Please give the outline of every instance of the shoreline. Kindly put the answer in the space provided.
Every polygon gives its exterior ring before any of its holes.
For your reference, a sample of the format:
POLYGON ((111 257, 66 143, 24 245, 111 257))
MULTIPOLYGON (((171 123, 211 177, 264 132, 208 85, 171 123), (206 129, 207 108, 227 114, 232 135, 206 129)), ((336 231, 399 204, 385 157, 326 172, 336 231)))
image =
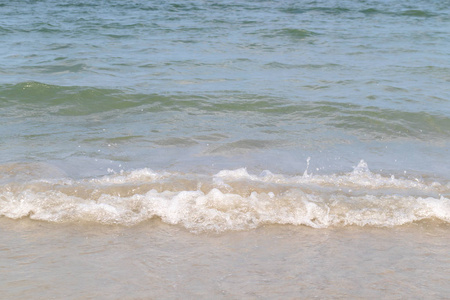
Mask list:
POLYGON ((10 220, 0 217, 0 225, 3 263, 0 288, 6 298, 23 299, 32 297, 77 299, 81 298, 124 299, 147 298, 206 298, 213 297, 222 299, 239 298, 254 299, 301 298, 371 298, 382 297, 388 299, 408 298, 439 299, 448 295, 449 289, 446 284, 449 275, 448 233, 450 228, 448 224, 432 224, 428 222, 392 228, 364 228, 356 227, 317 229, 301 226, 279 225, 263 226, 254 230, 227 232, 218 234, 206 233, 194 234, 178 226, 167 225, 158 220, 152 220, 132 227, 104 226, 94 224, 58 224, 26 220, 10 220))

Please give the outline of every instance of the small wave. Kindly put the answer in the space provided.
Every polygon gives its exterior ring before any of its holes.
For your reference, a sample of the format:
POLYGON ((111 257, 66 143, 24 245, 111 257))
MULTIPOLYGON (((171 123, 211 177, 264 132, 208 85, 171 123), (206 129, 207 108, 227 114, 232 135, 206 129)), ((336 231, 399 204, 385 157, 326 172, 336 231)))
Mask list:
POLYGON ((411 10, 397 11, 385 10, 381 10, 374 8, 368 8, 360 11, 362 13, 366 15, 381 15, 396 16, 400 16, 421 17, 433 17, 438 15, 436 14, 428 11, 422 10, 411 10))
POLYGON ((10 33, 14 31, 10 29, 2 26, 0 26, 0 33, 10 33))
POLYGON ((437 15, 435 14, 427 11, 421 10, 408 10, 401 12, 401 15, 405 16, 422 17, 432 17, 437 15))
POLYGON ((290 64, 274 61, 263 65, 268 68, 283 69, 308 69, 312 70, 323 69, 333 69, 337 68, 342 67, 341 65, 332 63, 320 64, 290 64))
POLYGON ((315 32, 303 29, 299 29, 287 28, 280 31, 281 34, 284 34, 294 38, 304 38, 312 36, 317 35, 315 32))
MULTIPOLYGON (((118 111, 134 116, 138 113, 149 114, 170 111, 189 111, 201 114, 220 113, 220 114, 253 112, 261 115, 284 119, 288 113, 292 122, 300 121, 305 122, 309 120, 313 123, 320 119, 323 125, 346 130, 358 136, 363 140, 368 138, 379 137, 385 139, 417 139, 438 141, 446 141, 449 136, 450 119, 446 114, 445 108, 438 111, 410 111, 403 109, 384 108, 375 106, 365 106, 352 103, 345 103, 325 101, 301 101, 297 102, 277 97, 263 95, 242 93, 208 94, 144 94, 134 93, 126 90, 76 86, 65 86, 51 85, 38 82, 23 82, 17 84, 0 86, 0 107, 17 108, 30 117, 45 114, 64 116, 81 116, 118 111)), ((324 65, 306 65, 305 68, 334 68, 340 66, 331 64, 324 65)), ((403 93, 399 88, 386 86, 391 92, 403 93)), ((267 66, 271 68, 286 68, 275 63, 267 66)), ((321 89, 329 86, 308 86, 311 89, 321 89)))
POLYGON ((36 33, 51 34, 55 34, 64 32, 64 30, 58 25, 47 22, 36 22, 31 24, 31 26, 27 27, 17 27, 13 29, 16 32, 31 32, 36 33))
MULTIPOLYGON (((52 112, 52 114, 67 116, 87 115, 100 112, 133 107, 140 104, 134 99, 127 98, 120 90, 72 86, 61 86, 53 85, 37 82, 23 82, 13 85, 5 85, 0 90, 0 99, 6 100, 2 103, 9 106, 26 104, 35 108, 52 112)), ((50 67, 50 72, 71 71, 76 71, 84 65, 80 65, 59 67, 57 66, 50 67)), ((139 94, 134 97, 140 99, 139 94)))
POLYGON ((301 14, 313 12, 317 12, 322 13, 335 15, 349 12, 351 10, 350 9, 342 7, 323 7, 317 6, 319 7, 307 7, 303 8, 293 7, 285 8, 281 9, 282 12, 290 14, 301 14))
POLYGON ((270 149, 268 148, 279 146, 286 142, 283 141, 273 140, 244 139, 233 141, 234 142, 220 144, 217 146, 211 148, 208 152, 210 154, 218 154, 226 156, 253 152, 255 151, 259 151, 263 149, 270 149))
POLYGON ((373 8, 369 8, 361 10, 361 12, 368 15, 375 14, 379 14, 388 13, 384 11, 383 11, 373 8))
POLYGON ((59 3, 58 2, 57 7, 98 7, 99 5, 99 4, 88 2, 83 2, 75 1, 77 2, 59 3))
POLYGON ((288 37, 292 39, 301 40, 318 35, 318 33, 304 29, 290 28, 285 28, 265 34, 264 33, 263 37, 272 38, 274 38, 282 36, 288 37))
POLYGON ((147 169, 115 173, 98 178, 77 180, 65 179, 38 179, 21 182, 8 181, 0 187, 0 216, 15 219, 27 217, 36 220, 55 222, 90 222, 130 226, 155 218, 160 218, 163 222, 184 227, 194 232, 207 231, 249 230, 267 224, 282 224, 302 225, 318 228, 334 226, 366 226, 389 227, 425 220, 439 220, 446 223, 450 222, 450 185, 441 183, 382 176, 371 172, 365 162, 361 161, 350 174, 312 175, 306 171, 300 176, 288 176, 265 171, 259 175, 250 174, 245 168, 233 170, 223 170, 212 176, 197 174, 185 174, 173 172, 157 172, 147 169))
POLYGON ((34 69, 32 70, 39 72, 37 73, 50 74, 73 73, 82 72, 88 67, 84 64, 67 64, 61 65, 57 64, 55 65, 37 66, 33 66, 23 67, 26 69, 34 69))
MULTIPOLYGON (((381 109, 377 107, 365 107, 357 105, 342 103, 334 103, 333 102, 318 102, 307 111, 305 111, 305 115, 309 117, 326 118, 330 124, 337 128, 343 128, 356 134, 360 132, 371 132, 371 137, 376 136, 382 137, 388 139, 392 137, 408 139, 408 138, 430 140, 436 140, 447 139, 450 133, 447 129, 450 125, 450 118, 445 115, 440 115, 436 113, 402 111, 391 109, 381 109)), ((365 139, 363 135, 361 138, 365 139)))

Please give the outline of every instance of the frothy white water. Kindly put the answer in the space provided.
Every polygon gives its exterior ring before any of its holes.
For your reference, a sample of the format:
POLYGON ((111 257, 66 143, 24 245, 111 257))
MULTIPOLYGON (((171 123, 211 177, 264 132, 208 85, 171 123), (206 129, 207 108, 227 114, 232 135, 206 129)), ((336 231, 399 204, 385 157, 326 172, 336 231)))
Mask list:
POLYGON ((251 229, 266 224, 282 224, 303 225, 319 228, 350 225, 390 227, 428 219, 450 222, 450 189, 449 184, 382 176, 371 172, 362 160, 352 172, 345 174, 320 175, 286 176, 265 171, 258 175, 249 174, 247 169, 223 170, 212 176, 163 172, 159 173, 146 169, 107 175, 99 178, 79 180, 50 180, 38 179, 25 182, 7 182, 0 187, 0 216, 16 219, 27 217, 37 220, 56 222, 93 222, 105 224, 120 224, 130 226, 157 217, 169 224, 180 225, 192 231, 218 231, 251 229))
POLYGON ((346 174, 318 175, 312 175, 305 171, 302 176, 287 177, 282 175, 276 175, 267 170, 262 172, 259 176, 249 174, 245 168, 234 170, 224 170, 213 176, 217 179, 236 180, 245 179, 253 181, 269 182, 283 184, 314 184, 324 186, 332 186, 346 188, 352 188, 350 187, 374 189, 385 188, 412 189, 431 191, 432 190, 448 189, 448 187, 442 187, 442 183, 432 182, 428 184, 417 178, 413 179, 399 179, 394 176, 386 177, 379 174, 373 173, 369 170, 367 163, 362 159, 352 172, 346 174))

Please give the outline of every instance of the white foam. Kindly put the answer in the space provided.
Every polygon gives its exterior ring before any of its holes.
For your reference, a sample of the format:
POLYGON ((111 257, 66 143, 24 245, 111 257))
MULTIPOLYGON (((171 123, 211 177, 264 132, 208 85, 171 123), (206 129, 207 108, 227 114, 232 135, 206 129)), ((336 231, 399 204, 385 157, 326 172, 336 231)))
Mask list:
MULTIPOLYGON (((439 182, 434 182, 427 184, 418 179, 399 179, 394 176, 385 177, 379 174, 372 173, 369 169, 367 163, 362 159, 352 172, 344 174, 318 175, 313 175, 306 172, 301 176, 297 176, 289 177, 278 174, 274 174, 269 171, 265 171, 259 176, 249 174, 245 168, 234 170, 222 170, 213 177, 222 179, 223 185, 228 181, 249 180, 269 183, 288 184, 312 184, 326 186, 336 186, 352 188, 367 188, 371 189, 386 188, 412 189, 431 190, 439 190, 442 186, 439 182)), ((442 188, 448 190, 448 185, 442 188)))
POLYGON ((167 172, 157 173, 152 170, 147 168, 136 170, 130 172, 126 172, 122 171, 119 173, 115 173, 110 170, 111 175, 104 176, 100 178, 92 179, 92 182, 100 184, 118 184, 134 182, 146 182, 168 177, 172 175, 167 172))
POLYGON ((250 229, 266 224, 282 224, 303 225, 319 228, 349 225, 391 227, 427 219, 450 222, 449 183, 445 184, 387 177, 372 173, 366 163, 362 162, 351 172, 346 174, 287 176, 264 171, 259 175, 252 175, 244 168, 233 170, 224 170, 210 177, 196 174, 186 174, 163 172, 159 173, 146 169, 107 175, 100 178, 85 180, 36 180, 24 183, 6 183, 0 187, 0 216, 16 219, 27 217, 32 219, 55 222, 94 222, 104 224, 119 224, 130 226, 157 217, 169 224, 179 225, 194 231, 217 231, 250 229))
POLYGON ((246 168, 238 168, 240 169, 232 170, 223 170, 214 175, 215 178, 219 178, 229 180, 240 180, 245 179, 252 180, 256 180, 260 179, 257 176, 251 175, 248 172, 246 168))

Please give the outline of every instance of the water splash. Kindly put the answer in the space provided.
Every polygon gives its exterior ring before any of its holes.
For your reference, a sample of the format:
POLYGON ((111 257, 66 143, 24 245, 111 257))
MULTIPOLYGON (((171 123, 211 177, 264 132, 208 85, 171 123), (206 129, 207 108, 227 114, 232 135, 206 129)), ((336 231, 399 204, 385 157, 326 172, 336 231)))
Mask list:
POLYGON ((247 169, 223 170, 212 176, 201 174, 166 172, 157 172, 147 168, 128 172, 112 173, 95 179, 37 179, 22 181, 8 181, 0 186, 0 216, 16 219, 27 217, 31 219, 54 222, 90 222, 131 226, 156 217, 169 224, 179 225, 193 231, 208 231, 247 230, 266 224, 283 224, 302 225, 318 228, 349 225, 391 227, 424 220, 437 220, 450 223, 450 185, 436 182, 418 182, 412 179, 398 179, 370 172, 366 162, 361 160, 352 172, 340 174, 313 175, 306 172, 301 176, 290 176, 263 171, 260 175, 250 174, 247 169))

